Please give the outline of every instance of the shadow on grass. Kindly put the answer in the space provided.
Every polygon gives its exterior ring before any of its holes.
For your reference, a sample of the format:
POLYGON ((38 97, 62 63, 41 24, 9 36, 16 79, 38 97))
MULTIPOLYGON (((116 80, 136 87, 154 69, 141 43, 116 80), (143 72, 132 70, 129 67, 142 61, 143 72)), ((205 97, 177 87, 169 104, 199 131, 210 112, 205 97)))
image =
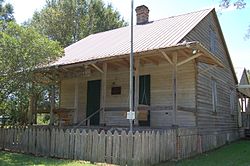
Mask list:
POLYGON ((13 153, 2 151, 0 151, 0 165, 3 166, 31 166, 29 165, 50 166, 50 165, 57 166, 93 166, 92 164, 84 163, 85 162, 67 160, 55 159, 43 157, 37 157, 30 155, 23 154, 13 153))

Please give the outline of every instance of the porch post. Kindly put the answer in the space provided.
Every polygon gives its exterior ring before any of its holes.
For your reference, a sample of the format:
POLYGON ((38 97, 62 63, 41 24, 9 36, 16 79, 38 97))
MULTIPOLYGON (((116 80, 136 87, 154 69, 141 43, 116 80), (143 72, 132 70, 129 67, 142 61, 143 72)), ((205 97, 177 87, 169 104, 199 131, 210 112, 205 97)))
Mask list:
POLYGON ((247 127, 249 128, 250 127, 250 123, 249 114, 247 112, 247 104, 246 97, 244 97, 244 98, 243 102, 244 101, 243 105, 245 106, 243 106, 245 109, 245 113, 247 121, 247 127))
POLYGON ((78 117, 79 107, 79 78, 76 78, 75 81, 75 89, 74 104, 74 117, 73 122, 75 125, 78 121, 78 117))
POLYGON ((30 94, 29 99, 29 103, 28 116, 27 115, 28 120, 28 124, 32 124, 33 120, 33 116, 34 106, 34 99, 33 94, 34 93, 30 94))
POLYGON ((172 76, 173 92, 173 106, 172 121, 172 126, 175 126, 176 128, 177 124, 176 114, 177 112, 177 52, 174 52, 173 55, 173 71, 172 76))
POLYGON ((134 97, 134 107, 136 118, 135 117, 134 123, 135 125, 139 125, 138 117, 139 113, 138 111, 139 101, 139 67, 140 61, 139 57, 135 57, 135 82, 134 97))
POLYGON ((54 123, 54 113, 53 112, 55 108, 55 85, 53 85, 55 84, 51 85, 50 100, 50 125, 53 125, 54 123))
POLYGON ((241 107, 241 112, 243 112, 244 103, 243 102, 243 98, 241 94, 240 95, 241 103, 240 101, 241 107))
POLYGON ((33 122, 33 114, 35 110, 34 111, 35 103, 35 102, 33 90, 34 86, 34 82, 31 83, 31 88, 29 96, 29 105, 27 115, 28 124, 32 124, 33 122))
POLYGON ((102 80, 101 83, 101 105, 100 103, 102 110, 100 113, 100 124, 103 125, 105 124, 105 115, 106 99, 106 90, 107 86, 106 88, 107 72, 107 63, 105 62, 104 61, 103 66, 102 80))

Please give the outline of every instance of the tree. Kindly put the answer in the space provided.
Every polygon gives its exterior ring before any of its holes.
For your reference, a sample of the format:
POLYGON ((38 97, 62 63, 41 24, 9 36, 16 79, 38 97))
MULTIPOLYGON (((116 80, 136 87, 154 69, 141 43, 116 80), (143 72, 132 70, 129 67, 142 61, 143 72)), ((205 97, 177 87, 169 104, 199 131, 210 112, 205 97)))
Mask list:
MULTIPOLYGON (((5 24, 5 28, 0 31, 0 109, 1 113, 7 115, 11 117, 14 123, 17 122, 26 123, 26 115, 28 110, 29 100, 29 95, 37 96, 44 87, 40 85, 34 84, 34 80, 33 75, 34 71, 40 67, 46 65, 50 62, 54 60, 60 55, 62 54, 62 49, 58 42, 52 41, 38 33, 33 28, 27 27, 23 27, 13 22, 8 22, 10 23, 5 24)), ((4 23, 0 21, 0 27, 2 27, 4 23)))
POLYGON ((35 12, 32 19, 26 24, 33 27, 39 32, 44 35, 48 36, 49 38, 60 42, 61 46, 65 47, 91 34, 104 31, 109 30, 120 27, 125 26, 126 24, 117 11, 113 10, 113 8, 110 4, 106 6, 101 0, 48 0, 44 8, 39 12, 35 12))
MULTIPOLYGON (((219 5, 222 9, 229 8, 231 6, 233 6, 237 8, 238 9, 243 9, 245 8, 247 4, 245 0, 233 0, 235 1, 227 0, 220 0, 220 5, 219 5)), ((249 24, 248 29, 246 33, 245 38, 248 39, 250 38, 250 26, 249 24)))
POLYGON ((220 7, 225 8, 227 8, 231 6, 232 5, 236 7, 237 9, 241 9, 245 8, 246 4, 245 0, 236 0, 232 2, 230 1, 232 0, 221 0, 220 5, 220 7))
POLYGON ((5 21, 9 22, 10 21, 14 21, 14 18, 13 14, 14 10, 12 5, 8 3, 4 5, 3 6, 4 0, 0 0, 0 19, 1 21, 5 21))

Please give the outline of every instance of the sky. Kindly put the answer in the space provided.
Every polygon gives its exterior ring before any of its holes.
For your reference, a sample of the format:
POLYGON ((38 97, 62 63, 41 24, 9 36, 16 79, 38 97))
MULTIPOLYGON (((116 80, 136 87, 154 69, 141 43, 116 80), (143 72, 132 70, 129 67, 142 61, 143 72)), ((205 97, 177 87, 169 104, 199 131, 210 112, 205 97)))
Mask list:
MULTIPOLYGON (((250 24, 250 1, 246 0, 247 4, 247 8, 240 10, 236 10, 233 6, 223 12, 219 11, 217 13, 227 46, 237 75, 245 68, 250 70, 250 39, 245 39, 244 37, 250 24)), ((134 0, 134 7, 144 4, 148 7, 150 11, 149 16, 149 20, 155 20, 164 18, 180 14, 199 10, 207 8, 216 7, 217 9, 219 0, 134 0)), ((21 23, 30 18, 31 18, 34 11, 39 11, 45 4, 46 0, 5 0, 14 6, 14 15, 18 23, 21 23)), ((121 15, 125 20, 125 21, 130 22, 131 8, 131 0, 103 0, 106 4, 111 3, 115 10, 119 11, 121 15)), ((134 14, 135 17, 135 11, 134 14)))

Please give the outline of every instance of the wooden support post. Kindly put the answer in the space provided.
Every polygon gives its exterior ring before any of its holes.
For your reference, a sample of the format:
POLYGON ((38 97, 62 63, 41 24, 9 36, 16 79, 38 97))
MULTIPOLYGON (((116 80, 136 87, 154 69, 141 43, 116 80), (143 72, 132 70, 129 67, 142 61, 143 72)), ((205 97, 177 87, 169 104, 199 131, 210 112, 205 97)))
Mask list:
POLYGON ((177 52, 173 53, 173 71, 172 76, 173 92, 173 107, 172 120, 172 124, 175 128, 177 125, 177 120, 176 116, 177 112, 177 52))
POLYGON ((76 78, 75 81, 75 90, 74 103, 74 107, 75 111, 74 109, 74 115, 73 122, 75 125, 78 121, 78 117, 79 107, 79 78, 76 78))
POLYGON ((246 97, 244 97, 244 108, 247 121, 247 127, 249 130, 250 126, 250 121, 249 114, 246 112, 248 111, 247 108, 247 104, 246 97))
POLYGON ((105 124, 105 115, 106 99, 106 91, 107 87, 106 86, 107 82, 106 84, 107 80, 107 63, 105 62, 104 61, 102 69, 103 73, 102 74, 101 89, 101 105, 100 103, 102 110, 100 113, 100 124, 103 125, 105 124))
POLYGON ((33 94, 34 93, 30 94, 29 99, 29 106, 27 118, 28 118, 28 124, 32 124, 33 120, 33 116, 34 106, 34 98, 33 94))
POLYGON ((136 57, 135 60, 135 82, 134 97, 134 109, 136 117, 134 121, 134 124, 138 126, 139 124, 138 118, 139 112, 138 113, 139 99, 139 67, 140 61, 139 57, 136 57))
POLYGON ((241 112, 243 112, 244 108, 243 110, 244 104, 243 103, 243 99, 242 95, 240 95, 241 101, 241 112))
POLYGON ((55 108, 55 85, 53 85, 55 84, 51 85, 50 100, 50 108, 51 106, 50 111, 50 125, 53 125, 54 123, 54 113, 53 112, 55 108))
POLYGON ((247 107, 247 102, 246 97, 244 97, 244 101, 245 105, 244 103, 245 108, 245 112, 248 112, 247 107))

